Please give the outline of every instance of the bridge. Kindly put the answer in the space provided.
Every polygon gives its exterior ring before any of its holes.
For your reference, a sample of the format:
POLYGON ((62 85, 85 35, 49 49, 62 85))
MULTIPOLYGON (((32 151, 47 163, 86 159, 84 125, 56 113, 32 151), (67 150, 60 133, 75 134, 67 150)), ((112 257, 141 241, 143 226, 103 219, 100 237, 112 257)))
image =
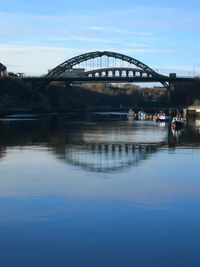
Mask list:
POLYGON ((193 81, 195 78, 177 77, 175 75, 171 75, 167 76, 160 74, 142 62, 132 57, 118 53, 114 52, 104 51, 96 51, 79 55, 65 61, 49 71, 47 75, 39 77, 22 77, 21 79, 25 81, 29 81, 33 82, 36 81, 44 82, 59 81, 63 81, 67 83, 80 82, 80 83, 87 82, 108 82, 112 83, 141 82, 160 82, 166 88, 170 91, 170 83, 181 81, 181 82, 188 81, 193 81))

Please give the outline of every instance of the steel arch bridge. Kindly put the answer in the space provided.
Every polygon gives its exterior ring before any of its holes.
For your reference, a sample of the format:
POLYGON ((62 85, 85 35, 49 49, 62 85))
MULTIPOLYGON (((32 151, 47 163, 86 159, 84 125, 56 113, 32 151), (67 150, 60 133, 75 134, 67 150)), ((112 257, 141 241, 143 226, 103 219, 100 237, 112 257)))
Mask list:
MULTIPOLYGON (((167 77, 156 72, 151 68, 147 65, 140 61, 132 57, 122 54, 114 52, 106 51, 96 51, 79 55, 65 61, 54 68, 46 75, 50 78, 65 77, 92 77, 90 78, 99 77, 114 77, 112 78, 121 77, 149 77, 159 81, 162 78, 167 77)), ((165 86, 163 87, 169 88, 168 82, 162 81, 160 82, 165 86)))

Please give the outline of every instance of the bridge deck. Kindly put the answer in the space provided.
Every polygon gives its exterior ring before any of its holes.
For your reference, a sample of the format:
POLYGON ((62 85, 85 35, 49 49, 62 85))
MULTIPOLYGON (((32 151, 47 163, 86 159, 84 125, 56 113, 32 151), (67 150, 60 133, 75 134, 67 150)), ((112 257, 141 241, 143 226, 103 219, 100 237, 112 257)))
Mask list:
POLYGON ((117 82, 121 83, 128 82, 176 82, 193 81, 195 80, 200 81, 200 79, 199 78, 185 77, 178 77, 174 78, 174 77, 161 76, 159 77, 27 77, 17 78, 26 81, 35 82, 39 81, 43 82, 60 81, 71 83, 76 82, 113 82, 117 83, 117 82))

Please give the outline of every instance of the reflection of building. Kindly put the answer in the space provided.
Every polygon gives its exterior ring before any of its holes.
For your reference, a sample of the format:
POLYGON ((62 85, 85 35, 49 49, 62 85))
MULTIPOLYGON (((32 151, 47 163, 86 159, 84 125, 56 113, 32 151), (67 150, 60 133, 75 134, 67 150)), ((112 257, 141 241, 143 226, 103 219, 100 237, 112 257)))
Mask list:
POLYGON ((0 65, 0 78, 6 76, 6 68, 1 62, 0 65))

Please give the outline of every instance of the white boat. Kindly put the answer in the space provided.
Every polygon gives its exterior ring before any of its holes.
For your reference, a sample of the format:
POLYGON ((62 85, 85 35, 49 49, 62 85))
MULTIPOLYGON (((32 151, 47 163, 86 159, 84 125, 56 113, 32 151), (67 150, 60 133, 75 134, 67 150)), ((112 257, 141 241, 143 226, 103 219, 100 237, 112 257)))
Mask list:
POLYGON ((138 120, 145 120, 146 118, 146 112, 142 111, 139 111, 138 114, 138 120))
POLYGON ((172 119, 171 126, 171 128, 175 130, 178 130, 184 127, 185 125, 185 123, 181 116, 178 115, 176 116, 172 119))
POLYGON ((127 114, 127 117, 130 118, 135 118, 135 112, 131 109, 130 108, 127 114))
POLYGON ((160 112, 160 113, 156 115, 155 120, 157 122, 169 122, 169 118, 164 112, 160 112))

